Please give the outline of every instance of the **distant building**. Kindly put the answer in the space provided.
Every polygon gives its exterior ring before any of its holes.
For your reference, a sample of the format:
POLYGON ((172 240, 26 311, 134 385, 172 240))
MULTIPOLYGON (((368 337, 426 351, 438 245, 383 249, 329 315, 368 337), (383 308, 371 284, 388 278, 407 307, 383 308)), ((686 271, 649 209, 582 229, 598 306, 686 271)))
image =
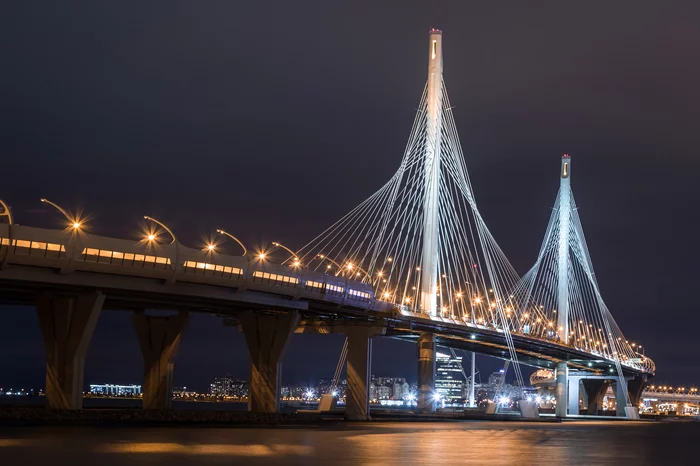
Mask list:
POLYGON ((243 398, 248 396, 248 382, 238 380, 228 376, 222 376, 220 377, 215 377, 210 385, 209 393, 214 396, 243 398))
POLYGON ((497 372, 494 372, 489 376, 488 383, 490 385, 496 386, 500 384, 502 385, 504 383, 505 379, 505 371, 502 369, 497 372))
POLYGON ((98 384, 90 384, 90 393, 95 395, 108 396, 139 396, 141 393, 141 385, 127 385, 105 384, 100 385, 98 384))
POLYGON ((441 399, 446 406, 460 406, 464 405, 465 399, 465 390, 466 380, 462 366, 462 357, 458 356, 453 356, 438 352, 436 356, 436 367, 435 392, 440 395, 441 399))

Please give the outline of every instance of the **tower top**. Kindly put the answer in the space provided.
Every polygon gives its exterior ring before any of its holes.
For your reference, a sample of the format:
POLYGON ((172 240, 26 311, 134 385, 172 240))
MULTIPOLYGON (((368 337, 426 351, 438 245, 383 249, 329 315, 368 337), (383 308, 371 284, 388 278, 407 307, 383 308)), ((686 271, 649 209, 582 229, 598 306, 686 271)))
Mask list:
POLYGON ((561 173, 561 178, 562 180, 567 179, 569 178, 571 169, 570 164, 571 166, 571 158, 569 154, 563 154, 562 156, 561 173))
POLYGON ((429 32, 432 35, 442 35, 442 30, 437 29, 435 28, 431 28, 429 32))

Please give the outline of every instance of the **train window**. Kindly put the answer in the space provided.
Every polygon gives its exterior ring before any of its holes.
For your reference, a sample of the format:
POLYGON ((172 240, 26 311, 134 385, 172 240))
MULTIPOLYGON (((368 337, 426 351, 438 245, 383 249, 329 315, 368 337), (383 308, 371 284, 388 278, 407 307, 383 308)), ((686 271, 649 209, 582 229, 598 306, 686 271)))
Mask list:
POLYGON ((305 284, 307 289, 309 288, 313 288, 322 289, 324 285, 322 282, 319 282, 310 280, 306 280, 305 284))
POLYGON ((85 255, 98 255, 99 253, 99 249, 87 248, 84 252, 85 255))
POLYGON ((125 254, 121 252, 113 252, 112 258, 113 257, 115 259, 123 259, 125 254))
POLYGON ((26 248, 30 248, 31 244, 31 242, 30 241, 22 240, 16 240, 15 242, 15 246, 17 247, 26 248))
POLYGON ((112 251, 99 250, 99 256, 109 258, 113 257, 112 256, 112 251))

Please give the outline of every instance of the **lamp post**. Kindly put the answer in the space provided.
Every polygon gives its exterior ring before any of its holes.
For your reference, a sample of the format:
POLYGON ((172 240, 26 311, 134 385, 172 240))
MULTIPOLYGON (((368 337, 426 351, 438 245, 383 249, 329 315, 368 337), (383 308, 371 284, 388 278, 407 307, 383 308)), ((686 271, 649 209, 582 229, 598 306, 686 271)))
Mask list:
POLYGON ((368 279, 371 285, 372 279, 372 278, 368 272, 358 265, 355 265, 351 263, 348 263, 346 267, 348 270, 352 270, 355 268, 359 269, 362 273, 363 272, 368 279))
POLYGON ((10 210, 8 206, 4 201, 0 199, 0 206, 2 206, 3 210, 4 211, 0 212, 0 217, 7 217, 9 225, 12 225, 13 223, 12 215, 10 210))
POLYGON ((247 252, 247 249, 241 241, 237 238, 231 234, 221 229, 216 229, 217 233, 224 235, 234 240, 243 250, 243 256, 246 256, 247 252))
MULTIPOLYGON (((144 216, 144 219, 147 220, 151 221, 155 223, 166 230, 170 235, 172 238, 172 242, 171 240, 170 244, 174 244, 177 241, 175 236, 173 232, 164 224, 156 219, 149 216, 144 216)), ((154 240, 154 235, 150 234, 148 237, 149 242, 154 240)))
POLYGON ((322 254, 317 254, 319 255, 315 256, 323 260, 327 260, 329 261, 338 267, 340 273, 341 270, 342 272, 343 267, 339 264, 333 260, 326 256, 322 254))
POLYGON ((41 198, 41 202, 45 203, 53 207, 57 210, 68 220, 69 224, 69 228, 71 228, 75 231, 79 230, 82 226, 80 219, 76 217, 72 217, 67 211, 60 206, 52 202, 45 198, 41 198))
POLYGON ((300 260, 299 259, 295 252, 290 249, 282 244, 278 242, 273 241, 272 244, 277 247, 284 249, 286 251, 291 254, 291 257, 282 262, 282 265, 291 259, 293 259, 298 262, 300 260))

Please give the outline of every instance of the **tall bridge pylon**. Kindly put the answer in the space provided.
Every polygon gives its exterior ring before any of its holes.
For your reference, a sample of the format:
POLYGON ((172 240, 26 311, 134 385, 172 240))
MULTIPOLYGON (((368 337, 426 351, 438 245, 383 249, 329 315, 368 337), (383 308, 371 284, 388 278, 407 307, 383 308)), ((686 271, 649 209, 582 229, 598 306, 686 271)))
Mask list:
POLYGON ((476 205, 443 75, 443 36, 440 30, 432 29, 429 34, 428 63, 428 77, 403 157, 397 171, 384 186, 296 253, 305 266, 373 284, 377 299, 394 303, 403 310, 430 318, 449 318, 502 329, 510 340, 508 321, 517 319, 518 311, 509 301, 509 291, 515 288, 520 279, 489 231, 476 205))
MULTIPOLYGON (((432 29, 429 36, 428 77, 399 168, 385 185, 298 251, 296 255, 305 268, 371 284, 374 289, 374 299, 390 303, 403 314, 434 320, 442 319, 502 333, 509 350, 503 354, 515 363, 512 368, 518 381, 523 382, 513 335, 544 340, 600 356, 601 364, 613 364, 620 374, 624 364, 653 374, 653 362, 637 354, 625 339, 601 298, 570 186, 571 161, 567 155, 562 159, 559 194, 535 265, 521 280, 490 232, 476 204, 443 75, 443 36, 441 31, 432 29)), ((435 346, 435 340, 427 333, 419 339, 426 361, 426 381, 434 370, 429 366, 435 346)), ((559 365, 562 391, 566 384, 567 363, 563 360, 559 365)), ((563 401, 558 409, 567 409, 563 401)))

